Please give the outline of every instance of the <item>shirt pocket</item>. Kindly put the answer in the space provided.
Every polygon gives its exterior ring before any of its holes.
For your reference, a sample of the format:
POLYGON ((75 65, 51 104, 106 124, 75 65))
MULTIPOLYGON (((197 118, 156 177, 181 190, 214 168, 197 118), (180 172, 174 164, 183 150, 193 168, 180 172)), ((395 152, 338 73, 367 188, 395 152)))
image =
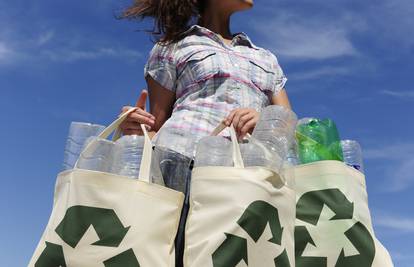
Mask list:
POLYGON ((250 59, 249 62, 249 72, 250 78, 254 86, 261 91, 267 94, 274 91, 273 90, 277 74, 276 72, 270 63, 268 63, 254 59, 250 59))
POLYGON ((179 76, 191 82, 195 82, 204 79, 209 76, 217 72, 218 68, 217 63, 217 55, 216 51, 208 50, 200 50, 189 55, 179 67, 179 76))

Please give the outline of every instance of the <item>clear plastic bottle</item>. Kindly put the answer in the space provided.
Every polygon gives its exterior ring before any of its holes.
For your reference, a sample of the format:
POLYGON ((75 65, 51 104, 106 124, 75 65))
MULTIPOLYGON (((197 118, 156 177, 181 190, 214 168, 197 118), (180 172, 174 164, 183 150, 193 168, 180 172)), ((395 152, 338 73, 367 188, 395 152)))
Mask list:
POLYGON ((112 165, 113 161, 113 152, 115 145, 115 143, 106 139, 99 138, 95 137, 91 137, 85 142, 85 146, 87 149, 82 148, 83 152, 80 154, 78 162, 77 168, 81 169, 97 171, 104 172, 111 172, 112 165))
POLYGON ((196 152, 194 165, 195 167, 208 166, 233 166, 232 149, 232 145, 231 141, 221 136, 208 136, 200 139, 197 144, 196 148, 196 152))
POLYGON ((261 113, 260 118, 252 134, 253 137, 264 144, 272 153, 276 153, 279 157, 285 160, 287 157, 288 152, 294 140, 294 133, 297 121, 297 115, 292 111, 282 106, 276 105, 269 105, 261 113))
POLYGON ((191 165, 192 159, 178 152, 165 147, 159 146, 155 146, 153 152, 152 156, 151 169, 151 178, 154 183, 160 184, 181 192, 185 192, 186 184, 186 179, 191 165))
POLYGON ((70 126, 65 148, 64 153, 64 157, 62 169, 67 170, 74 168, 74 164, 75 164, 84 146, 87 139, 91 137, 95 137, 99 135, 106 127, 102 125, 80 122, 72 122, 70 126))
POLYGON ((300 164, 300 162, 297 150, 297 145, 296 140, 293 140, 293 141, 289 149, 288 150, 287 156, 285 161, 292 166, 295 166, 300 164))
POLYGON ((276 153, 272 153, 263 143, 253 137, 248 137, 248 143, 244 143, 240 144, 240 148, 245 168, 246 167, 254 166, 258 166, 265 167, 271 169, 279 174, 281 168, 283 164, 283 160, 276 153))
POLYGON ((126 176, 133 178, 138 179, 143 150, 145 140, 144 136, 132 135, 125 135, 115 142, 115 146, 113 152, 113 161, 111 169, 111 173, 126 176))
POLYGON ((341 140, 341 144, 342 148, 344 162, 348 165, 354 168, 363 173, 364 173, 363 159, 362 150, 360 145, 357 141, 353 140, 341 140))

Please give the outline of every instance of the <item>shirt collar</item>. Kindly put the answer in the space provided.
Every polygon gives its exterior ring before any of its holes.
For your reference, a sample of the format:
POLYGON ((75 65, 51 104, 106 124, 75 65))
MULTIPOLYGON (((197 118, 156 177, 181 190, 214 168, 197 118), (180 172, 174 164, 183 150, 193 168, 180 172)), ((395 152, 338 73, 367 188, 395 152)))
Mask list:
MULTIPOLYGON (((247 35, 245 32, 240 32, 233 34, 232 38, 236 40, 236 44, 240 44, 249 46, 254 49, 259 50, 260 48, 255 45, 247 35)), ((193 31, 198 31, 212 38, 216 38, 219 39, 218 35, 212 31, 202 26, 196 24, 191 26, 188 30, 187 30, 182 34, 187 34, 193 31)))

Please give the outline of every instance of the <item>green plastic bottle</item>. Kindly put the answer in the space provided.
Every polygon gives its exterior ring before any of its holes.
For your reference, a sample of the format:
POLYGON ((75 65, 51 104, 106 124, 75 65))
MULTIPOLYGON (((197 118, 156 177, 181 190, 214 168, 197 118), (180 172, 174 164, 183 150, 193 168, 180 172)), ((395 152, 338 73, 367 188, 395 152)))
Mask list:
POLYGON ((298 152, 300 160, 302 164, 318 161, 327 160, 334 160, 343 161, 343 154, 338 131, 334 122, 329 119, 317 119, 314 118, 310 119, 303 119, 299 121, 296 131, 296 137, 298 145, 298 152))

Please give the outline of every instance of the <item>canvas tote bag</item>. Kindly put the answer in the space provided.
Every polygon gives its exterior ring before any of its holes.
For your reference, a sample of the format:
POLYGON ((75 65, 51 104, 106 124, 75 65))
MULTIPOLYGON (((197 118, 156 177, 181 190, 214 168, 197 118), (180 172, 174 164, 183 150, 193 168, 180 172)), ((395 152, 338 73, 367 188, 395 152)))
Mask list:
MULTIPOLYGON (((77 267, 139 267, 153 267, 174 266, 175 258, 174 241, 177 231, 184 195, 181 193, 150 182, 150 165, 152 149, 152 144, 145 127, 141 125, 145 138, 144 150, 138 180, 108 173, 78 169, 61 172, 58 176, 55 189, 53 208, 48 224, 28 266, 43 267, 56 267, 60 266, 77 267)), ((116 120, 100 134, 100 138, 107 138, 134 109, 130 109, 116 120)), ((91 147, 90 143, 82 153, 86 152, 91 147)))
POLYGON ((365 176, 360 172, 342 162, 336 161, 321 161, 297 166, 287 169, 286 176, 296 180, 296 192, 297 196, 296 213, 295 241, 296 267, 350 267, 354 266, 361 267, 388 267, 393 266, 389 253, 376 238, 373 230, 368 202, 365 180, 365 176))
MULTIPOLYGON (((190 209, 186 225, 184 267, 233 267, 252 266, 261 267, 274 266, 281 267, 294 266, 294 240, 293 236, 295 212, 295 193, 293 189, 288 187, 283 177, 269 169, 262 167, 244 167, 239 145, 233 125, 229 128, 231 136, 234 167, 195 167, 192 171, 192 178, 190 194, 190 209)), ((213 132, 216 135, 224 128, 220 126, 213 132)))

